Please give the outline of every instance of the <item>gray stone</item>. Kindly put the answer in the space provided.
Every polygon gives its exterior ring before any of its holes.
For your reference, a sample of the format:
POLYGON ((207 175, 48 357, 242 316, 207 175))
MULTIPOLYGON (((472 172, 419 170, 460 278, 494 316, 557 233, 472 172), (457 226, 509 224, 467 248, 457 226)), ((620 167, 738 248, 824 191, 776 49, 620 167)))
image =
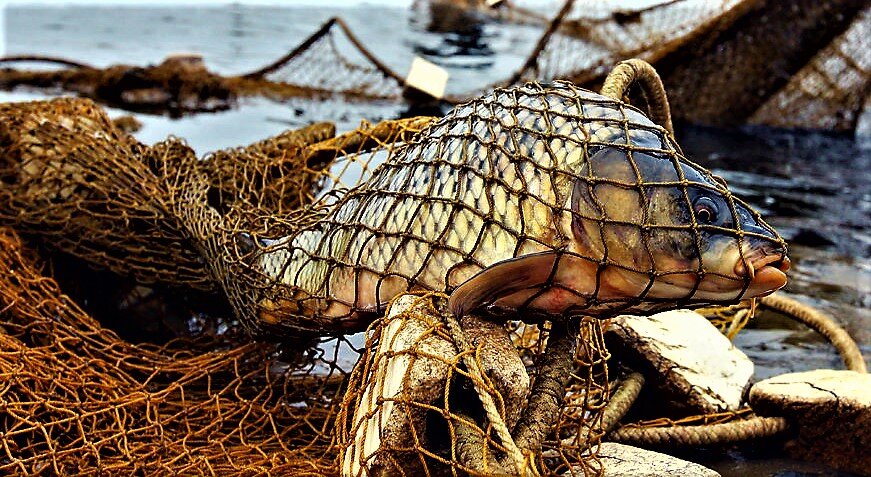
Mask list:
MULTIPOLYGON (((423 471, 420 456, 414 448, 419 445, 433 452, 450 443, 429 440, 428 406, 442 407, 448 378, 457 359, 457 351, 430 299, 407 294, 395 300, 380 327, 380 337, 378 347, 367 362, 357 366, 369 366, 362 390, 349 390, 361 397, 354 405, 350 446, 344 451, 341 467, 343 476, 384 475, 396 474, 394 467, 398 467, 411 476, 423 471)), ((483 371, 503 397, 505 406, 503 417, 510 429, 516 423, 527 400, 531 380, 508 334, 502 326, 473 317, 467 317, 461 323, 472 346, 480 346, 478 355, 483 371)))
POLYGON ((614 332, 620 341, 619 349, 633 354, 645 364, 646 369, 639 369, 666 397, 680 407, 700 413, 713 413, 741 408, 743 393, 753 375, 754 367, 752 361, 701 315, 690 310, 676 310, 656 314, 648 317, 620 316, 613 320, 614 332))
POLYGON ((704 466, 680 459, 664 454, 617 443, 607 442, 600 445, 598 456, 604 469, 603 477, 648 477, 671 476, 696 477, 719 477, 720 474, 704 466))
POLYGON ((795 436, 786 445, 787 452, 795 458, 823 462, 830 466, 864 475, 871 475, 871 375, 858 373, 853 371, 820 369, 812 371, 785 374, 767 379, 756 384, 750 390, 750 403, 756 414, 786 417, 796 431, 795 436))

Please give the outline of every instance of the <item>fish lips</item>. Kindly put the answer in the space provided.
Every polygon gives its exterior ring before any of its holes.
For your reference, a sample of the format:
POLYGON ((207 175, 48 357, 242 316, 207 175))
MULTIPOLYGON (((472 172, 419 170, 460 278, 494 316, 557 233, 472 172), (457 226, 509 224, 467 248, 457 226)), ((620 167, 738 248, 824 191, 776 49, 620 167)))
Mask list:
POLYGON ((786 285, 787 281, 786 273, 791 267, 791 261, 784 251, 767 251, 763 249, 757 249, 737 262, 734 271, 737 276, 749 280, 748 288, 745 295, 756 296, 767 296, 786 285))

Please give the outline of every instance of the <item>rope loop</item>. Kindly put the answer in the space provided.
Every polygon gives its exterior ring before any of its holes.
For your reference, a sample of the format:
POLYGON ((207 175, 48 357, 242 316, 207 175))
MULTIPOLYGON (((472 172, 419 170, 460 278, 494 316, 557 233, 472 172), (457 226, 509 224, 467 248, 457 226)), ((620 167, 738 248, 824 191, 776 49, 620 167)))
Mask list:
POLYGON ((624 102, 630 88, 634 84, 638 85, 647 104, 647 113, 651 120, 662 126, 673 136, 674 132, 668 100, 662 80, 652 65, 643 60, 635 58, 618 63, 606 78, 600 92, 603 95, 624 102))

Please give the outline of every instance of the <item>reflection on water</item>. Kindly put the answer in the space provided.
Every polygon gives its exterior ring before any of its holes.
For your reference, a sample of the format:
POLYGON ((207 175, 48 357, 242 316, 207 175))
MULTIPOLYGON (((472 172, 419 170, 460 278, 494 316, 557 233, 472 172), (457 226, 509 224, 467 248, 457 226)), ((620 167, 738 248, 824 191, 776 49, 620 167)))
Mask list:
MULTIPOLYGON (((405 71, 414 55, 422 54, 446 67, 451 73, 450 91, 467 91, 509 76, 522 63, 540 32, 534 27, 482 23, 478 21, 433 24, 402 9, 366 6, 352 9, 248 7, 197 8, 9 7, 6 12, 7 54, 33 53, 68 57, 101 66, 116 63, 139 64, 157 63, 172 52, 190 51, 202 54, 208 67, 225 74, 236 74, 257 68, 281 56, 331 16, 340 14, 371 49, 396 71, 405 71)), ((835 316, 862 345, 865 355, 871 358, 871 148, 847 138, 760 130, 733 132, 679 125, 679 139, 688 157, 723 176, 737 193, 761 210, 789 242, 793 266, 787 292, 835 316)), ((340 131, 353 128, 363 119, 376 120, 398 116, 406 106, 393 103, 348 104, 338 101, 316 102, 301 100, 280 104, 261 99, 243 99, 237 109, 173 120, 159 116, 136 115, 144 125, 137 137, 149 144, 173 134, 185 138, 199 153, 246 144, 313 121, 335 121, 340 131)), ((842 368, 835 351, 816 334, 775 315, 765 314, 735 340, 757 363, 757 379, 784 372, 824 367, 842 368)), ((744 453, 712 456, 725 475, 801 475, 809 468, 761 457, 744 453)), ((40 93, 0 93, 0 100, 23 100, 45 97, 40 93)), ((109 110, 113 117, 124 113, 109 110)))

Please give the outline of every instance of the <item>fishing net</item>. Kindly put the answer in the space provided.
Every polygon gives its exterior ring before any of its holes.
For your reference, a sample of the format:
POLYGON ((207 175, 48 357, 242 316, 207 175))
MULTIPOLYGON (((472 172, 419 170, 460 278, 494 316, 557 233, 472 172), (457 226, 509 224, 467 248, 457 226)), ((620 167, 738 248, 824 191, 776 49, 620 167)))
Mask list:
POLYGON ((57 473, 116 471, 246 474, 268 471, 362 475, 381 469, 414 469, 439 474, 508 472, 596 474, 595 445, 603 432, 598 423, 609 392, 601 317, 624 311, 650 312, 679 305, 735 300, 750 290, 751 279, 724 272, 703 251, 702 238, 717 232, 740 251, 760 241, 782 251, 783 242, 717 179, 685 159, 667 130, 623 102, 563 83, 502 89, 458 108, 444 119, 416 118, 368 124, 336 137, 330 124, 317 124, 238 149, 216 152, 199 160, 181 140, 169 139, 149 147, 122 133, 90 101, 67 99, 2 106, 2 220, 43 244, 144 283, 227 294, 236 316, 197 316, 179 339, 164 345, 130 344, 86 315, 23 257, 20 242, 7 232, 3 251, 10 270, 3 277, 6 374, 15 377, 3 391, 5 467, 11 470, 51 469, 57 473), (493 290, 490 279, 460 293, 445 294, 498 262, 525 266, 499 273, 515 279, 515 289, 493 290), (692 219, 693 198, 706 192, 723 198, 725 225, 692 219), (425 302, 388 312, 392 297, 405 292, 438 292, 425 302), (599 230, 598 248, 578 249, 574 230, 599 230), (732 291, 713 298, 703 295, 705 280, 722 280, 732 291), (677 265, 662 253, 665 247, 697 258, 677 265), (667 205, 690 215, 677 224, 658 208, 667 205), (641 279, 634 289, 614 287, 621 276, 641 279), (281 343, 248 342, 241 329, 281 343), (527 379, 496 379, 506 368, 527 379))
POLYGON ((104 473, 123 474, 249 475, 264 472, 322 475, 328 472, 329 460, 323 456, 330 443, 328 426, 333 417, 329 402, 322 398, 335 392, 338 371, 324 365, 322 375, 305 371, 319 362, 315 354, 307 361, 294 353, 286 363, 280 346, 271 343, 239 342, 230 330, 219 335, 202 334, 161 346, 128 343, 95 321, 59 290, 55 281, 41 273, 18 238, 6 228, 0 232, 0 252, 4 268, 0 282, 3 330, 0 334, 0 372, 4 384, 0 394, 2 429, 0 467, 3 473, 73 475, 104 473))
POLYGON ((66 59, 31 55, 0 58, 0 63, 13 66, 0 69, 0 87, 8 89, 24 86, 66 90, 110 105, 143 112, 158 113, 166 112, 175 116, 188 113, 220 111, 232 107, 239 96, 266 96, 280 101, 294 98, 315 99, 340 94, 346 100, 356 99, 373 100, 399 97, 405 82, 399 75, 378 60, 355 36, 340 18, 332 18, 320 29, 285 56, 257 71, 238 76, 223 76, 209 71, 199 56, 172 56, 159 64, 145 67, 120 65, 98 68, 66 59), (23 69, 36 64, 38 69, 23 69))
MULTIPOLYGON (((10 377, 2 395, 4 406, 4 470, 20 472, 48 471, 61 474, 97 472, 170 472, 242 475, 266 471, 320 474, 338 473, 336 461, 344 451, 330 429, 341 404, 354 402, 355 395, 340 388, 360 354, 373 350, 356 338, 330 337, 290 340, 283 345, 265 342, 247 343, 236 321, 227 316, 195 316, 189 320, 190 329, 166 345, 132 344, 91 318, 59 290, 55 281, 41 274, 16 236, 7 231, 1 236, 7 283, 0 283, 4 312, 3 374, 10 377)), ((4 220, 57 248, 74 253, 98 267, 112 267, 122 259, 88 252, 98 247, 129 257, 128 267, 114 268, 149 283, 209 284, 209 274, 200 270, 201 280, 194 281, 160 258, 170 250, 195 252, 206 247, 195 240, 197 226, 182 226, 185 244, 160 248, 163 238, 178 236, 175 201, 190 200, 189 189, 212 191, 201 196, 225 221, 213 221, 215 235, 234 224, 258 224, 270 209, 301 208, 324 195, 324 187, 336 195, 370 176, 372 166, 434 119, 419 118, 362 125, 358 130, 334 138, 331 125, 317 124, 242 148, 217 152, 196 161, 182 141, 168 140, 149 148, 114 130, 104 113, 85 100, 63 99, 6 106, 5 150, 23 152, 6 156, 4 192, 8 195, 4 220), (136 180, 126 179, 126 203, 118 185, 108 193, 106 184, 136 172, 136 180), (296 196, 278 193, 302 185, 296 196), (140 270, 136 262, 153 264, 140 270)), ((585 323, 577 358, 574 399, 561 413, 561 433, 571 437, 572 425, 588 422, 604 397, 607 380, 599 322, 585 323)), ((511 323, 512 333, 531 371, 548 335, 511 323)), ((589 430, 574 447, 551 444, 551 459, 564 467, 588 462, 589 430)), ((417 452, 441 456, 434 469, 471 469, 476 464, 421 441, 417 452)), ((488 435, 483 423, 465 427, 465 431, 488 435)), ((111 326, 126 320, 123 310, 105 324, 111 326)), ((451 367, 462 374, 462 366, 452 357, 451 367)), ((469 449, 485 452, 488 446, 473 444, 469 449)))
POLYGON ((535 84, 500 90, 462 106, 395 149, 363 187, 327 193, 305 211, 317 219, 285 236, 246 236, 247 247, 232 247, 222 260, 237 267, 224 286, 247 321, 271 328, 293 327, 293 331, 362 330, 371 314, 381 314, 389 298, 408 290, 453 291, 453 311, 460 313, 484 306, 509 309, 530 320, 544 312, 594 315, 641 312, 705 301, 705 289, 715 285, 734 290, 706 299, 714 303, 734 301, 750 288, 750 276, 742 278, 703 259, 710 231, 724 232, 744 261, 751 242, 783 250, 783 242, 760 218, 705 171, 686 160, 665 130, 622 102, 580 90, 565 82, 545 88, 535 84), (691 218, 696 196, 712 193, 723 195, 723 221, 713 224, 699 223, 691 218), (657 256, 661 246, 674 247, 693 259, 678 265, 657 256), (527 266, 543 272, 500 287, 497 277, 524 274, 527 266), (624 279, 637 285, 635 289, 612 289, 604 284, 624 279), (597 237, 590 245, 572 242, 576 233, 597 237), (455 291, 463 283, 475 283, 480 289, 455 291), (493 279, 479 272, 496 269, 493 279), (495 296, 510 296, 510 301, 499 303, 495 296), (646 257, 638 257, 635 250, 644 250, 646 257), (667 292, 670 283, 682 286, 667 292))
MULTIPOLYGON (((384 122, 374 126, 364 123, 358 130, 335 138, 332 124, 319 123, 263 140, 247 147, 215 152, 199 161, 192 149, 179 139, 171 138, 148 147, 118 129, 103 111, 88 100, 63 98, 45 102, 0 104, 0 144, 3 148, 0 219, 22 232, 41 237, 45 244, 146 284, 161 283, 210 291, 216 286, 193 236, 203 225, 184 215, 214 211, 239 226, 251 226, 255 221, 297 210, 314 198, 320 187, 342 184, 343 169, 355 169, 351 184, 360 179, 369 156, 337 162, 335 172, 325 169, 337 155, 364 151, 399 140, 429 120, 425 118, 384 122)), ((215 222, 207 235, 219 235, 221 225, 215 222)))
POLYGON ((334 17, 329 20, 318 30, 283 57, 261 69, 243 76, 243 78, 258 81, 266 91, 280 92, 284 86, 295 86, 322 93, 341 93, 348 97, 362 97, 370 99, 383 98, 395 98, 399 96, 404 85, 404 79, 379 60, 354 34, 342 19, 334 17))
MULTIPOLYGON (((429 1, 432 23, 464 24, 491 17, 506 21, 541 25, 545 31, 522 66, 510 77, 496 82, 500 87, 530 81, 569 80, 582 87, 597 89, 613 64, 635 56, 655 65, 665 83, 679 118, 699 123, 737 126, 747 122, 777 126, 853 131, 869 94, 871 55, 867 42, 868 10, 863 0, 780 2, 772 0, 723 0, 714 2, 671 0, 628 10, 618 1, 592 3, 567 0, 558 12, 509 4, 494 10, 478 2, 429 1)), ((406 84, 404 78, 378 58, 339 18, 332 18, 287 54, 261 69, 243 75, 225 77, 209 72, 198 58, 170 58, 161 64, 144 68, 120 65, 99 69, 64 59, 28 56, 2 59, 5 64, 19 65, 34 61, 63 66, 53 71, 0 70, 0 85, 6 89, 17 86, 58 87, 121 107, 174 114, 230 108, 237 96, 266 96, 280 101, 295 98, 317 99, 340 93, 345 100, 400 99, 406 84)), ((449 98, 455 104, 493 89, 487 86, 478 91, 460 93, 449 98)), ((427 10, 417 1, 414 10, 427 10)))
MULTIPOLYGON (((21 233, 41 235, 53 247, 146 283, 177 283, 200 289, 211 288, 205 265, 186 237, 181 223, 172 215, 169 190, 182 180, 160 164, 138 159, 142 146, 113 125, 103 110, 86 100, 59 99, 50 102, 10 103, 0 105, 0 142, 3 148, 0 196, 3 223, 13 223, 21 233)), ((192 150, 179 141, 170 140, 150 150, 155 159, 170 153, 180 162, 197 160, 192 150)))
POLYGON ((871 10, 866 8, 859 15, 846 32, 839 36, 828 46, 815 55, 813 60, 796 73, 783 88, 767 100, 748 120, 753 123, 783 127, 845 131, 855 130, 865 103, 871 95, 871 41, 866 33, 871 30, 871 10))
POLYGON ((715 2, 667 1, 636 9, 621 8, 621 2, 575 2, 568 0, 549 23, 539 21, 544 17, 539 10, 508 6, 501 9, 511 11, 510 17, 534 18, 548 27, 526 62, 509 81, 568 79, 582 87, 597 88, 614 63, 630 57, 642 58, 654 65, 665 83, 678 118, 698 123, 736 125, 748 122, 780 127, 795 127, 841 131, 853 131, 869 94, 871 54, 867 44, 868 18, 867 2, 852 0, 828 2, 785 2, 754 0, 732 0, 715 2))
POLYGON ((739 6, 740 2, 736 0, 708 2, 695 2, 681 0, 663 2, 639 9, 622 9, 619 0, 594 3, 567 1, 551 21, 548 29, 525 64, 515 76, 516 80, 539 80, 570 79, 581 84, 588 84, 596 80, 601 81, 615 63, 627 58, 640 57, 650 60, 676 48, 687 37, 710 29, 739 6))

